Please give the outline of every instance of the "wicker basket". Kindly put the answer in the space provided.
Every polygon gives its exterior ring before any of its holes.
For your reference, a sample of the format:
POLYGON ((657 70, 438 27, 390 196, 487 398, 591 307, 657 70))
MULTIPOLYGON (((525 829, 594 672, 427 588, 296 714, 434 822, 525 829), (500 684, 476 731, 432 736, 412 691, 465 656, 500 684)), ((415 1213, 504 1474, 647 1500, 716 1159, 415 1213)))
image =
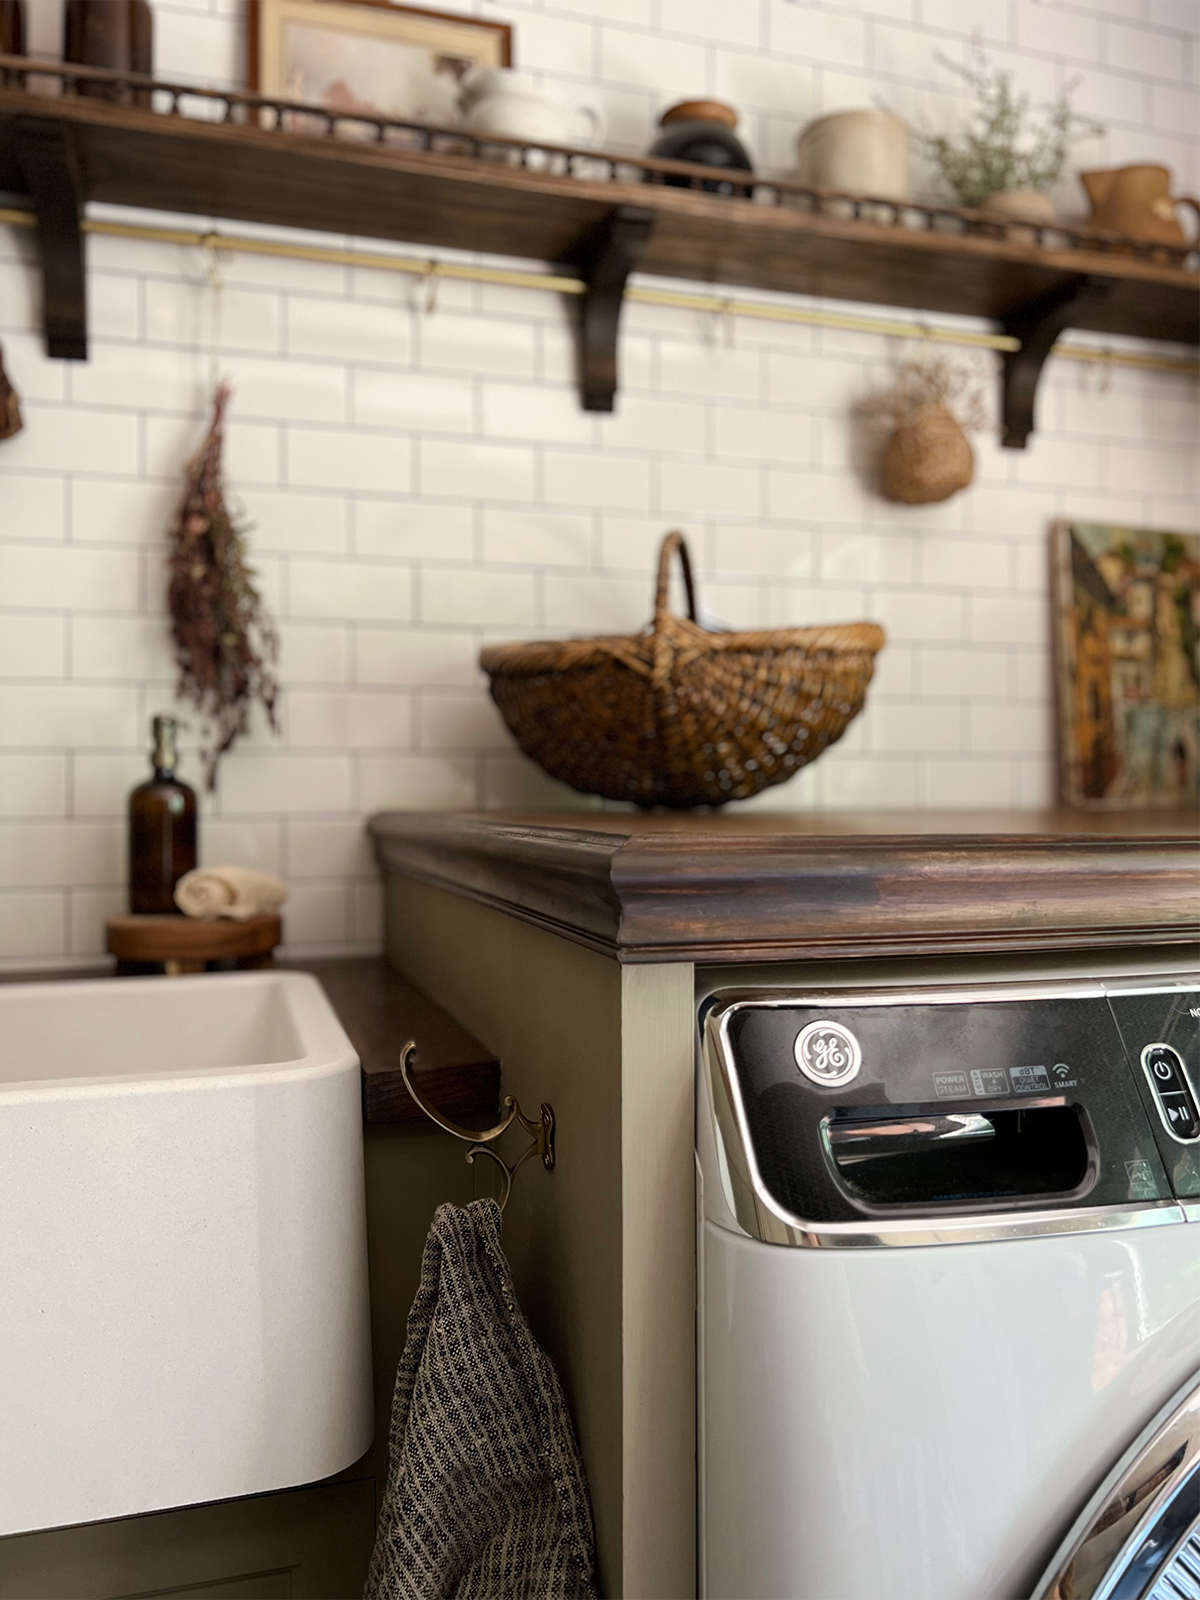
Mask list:
POLYGON ((489 647, 479 657, 491 680, 491 693, 522 750, 556 778, 581 791, 649 807, 719 806, 788 779, 838 738, 861 708, 885 632, 871 623, 750 632, 711 632, 696 624, 695 594, 686 542, 680 532, 670 532, 661 545, 653 625, 643 634, 489 647), (687 621, 668 612, 669 562, 677 551, 682 565, 689 615, 687 621))

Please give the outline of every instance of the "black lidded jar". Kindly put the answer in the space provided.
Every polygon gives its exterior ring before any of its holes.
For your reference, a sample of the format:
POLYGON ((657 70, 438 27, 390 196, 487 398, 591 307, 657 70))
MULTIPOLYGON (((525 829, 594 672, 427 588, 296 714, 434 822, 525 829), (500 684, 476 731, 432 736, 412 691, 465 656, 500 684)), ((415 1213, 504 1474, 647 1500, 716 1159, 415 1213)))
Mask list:
POLYGON ((25 0, 0 0, 0 54, 16 56, 24 55, 26 46, 25 7, 25 0))
MULTIPOLYGON (((650 156, 688 162, 704 166, 753 172, 750 156, 733 131, 738 121, 738 114, 734 108, 715 100, 680 101, 660 116, 661 133, 649 150, 650 156)), ((706 178, 696 185, 684 174, 648 175, 649 180, 676 187, 698 187, 706 192, 729 196, 750 197, 751 185, 706 178)))
POLYGON ((173 890, 179 878, 197 866, 197 803, 195 791, 174 775, 178 763, 175 718, 160 715, 153 718, 153 776, 132 791, 129 798, 129 910, 136 914, 177 914, 173 890))

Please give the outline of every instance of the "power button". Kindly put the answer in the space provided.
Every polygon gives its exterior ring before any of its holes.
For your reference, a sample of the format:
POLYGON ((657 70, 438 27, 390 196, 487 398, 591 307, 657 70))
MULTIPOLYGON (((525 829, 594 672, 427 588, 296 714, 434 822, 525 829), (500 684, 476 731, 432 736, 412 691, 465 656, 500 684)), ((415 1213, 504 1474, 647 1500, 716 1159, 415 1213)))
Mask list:
POLYGON ((1179 1142, 1191 1143, 1200 1138, 1200 1118, 1184 1068, 1182 1059, 1172 1047, 1163 1043, 1155 1043, 1144 1048, 1141 1054, 1142 1065, 1156 1102, 1160 1117, 1169 1134, 1179 1142))

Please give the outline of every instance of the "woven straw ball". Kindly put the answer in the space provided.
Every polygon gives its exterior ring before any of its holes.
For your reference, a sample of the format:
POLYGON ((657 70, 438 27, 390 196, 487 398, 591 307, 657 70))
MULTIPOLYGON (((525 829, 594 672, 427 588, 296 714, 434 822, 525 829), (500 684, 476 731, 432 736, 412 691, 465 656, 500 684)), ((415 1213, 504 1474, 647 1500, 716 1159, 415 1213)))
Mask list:
POLYGON ((943 501, 969 485, 973 479, 975 463, 972 447, 964 431, 946 406, 939 404, 930 404, 921 407, 893 431, 884 450, 881 466, 881 483, 888 499, 910 504, 923 504, 943 501))

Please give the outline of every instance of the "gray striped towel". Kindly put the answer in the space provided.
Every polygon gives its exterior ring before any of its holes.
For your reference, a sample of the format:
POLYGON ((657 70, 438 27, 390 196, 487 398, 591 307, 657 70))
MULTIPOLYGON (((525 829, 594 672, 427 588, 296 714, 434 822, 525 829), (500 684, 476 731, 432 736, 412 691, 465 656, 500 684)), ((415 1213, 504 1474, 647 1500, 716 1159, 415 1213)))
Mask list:
POLYGON ((420 1286, 409 1317, 406 1344, 397 1372, 390 1437, 388 1478, 365 1595, 367 1600, 594 1600, 591 1507, 574 1434, 555 1369, 535 1341, 515 1299, 510 1270, 501 1247, 501 1215, 495 1201, 483 1200, 462 1208, 444 1204, 437 1212, 425 1245, 420 1286))

